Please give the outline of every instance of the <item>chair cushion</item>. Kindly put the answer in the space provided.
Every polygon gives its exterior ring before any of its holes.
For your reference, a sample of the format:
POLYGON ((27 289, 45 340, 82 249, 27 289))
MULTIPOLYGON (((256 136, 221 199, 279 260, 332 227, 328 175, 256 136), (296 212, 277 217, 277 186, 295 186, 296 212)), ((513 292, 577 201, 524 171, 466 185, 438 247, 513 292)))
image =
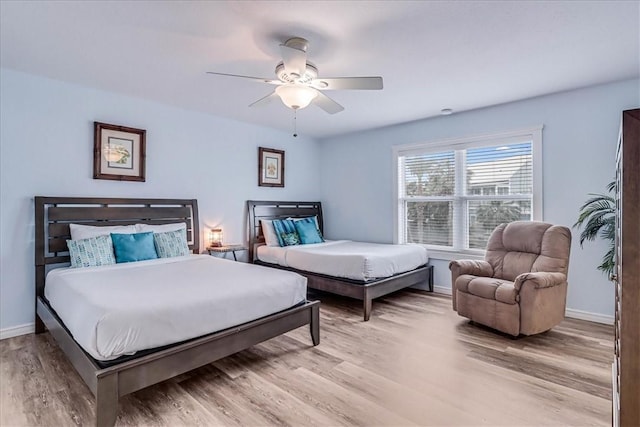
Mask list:
POLYGON ((456 280, 456 288, 458 291, 468 293, 479 297, 497 301, 508 304, 517 304, 517 293, 514 287, 514 283, 510 281, 494 278, 471 276, 473 275, 461 275, 456 280))
POLYGON ((567 273, 570 248, 571 244, 571 234, 569 229, 563 226, 556 226, 547 223, 532 221, 517 221, 506 224, 500 224, 492 233, 487 244, 485 259, 493 268, 493 276, 513 281, 519 275, 523 273, 543 271, 567 273))

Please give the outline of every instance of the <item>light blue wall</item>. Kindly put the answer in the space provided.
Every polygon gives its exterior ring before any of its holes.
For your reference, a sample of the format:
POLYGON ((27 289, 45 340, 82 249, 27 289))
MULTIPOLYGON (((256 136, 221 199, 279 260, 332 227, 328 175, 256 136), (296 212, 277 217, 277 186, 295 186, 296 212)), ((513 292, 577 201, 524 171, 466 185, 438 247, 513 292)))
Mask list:
POLYGON ((222 225, 226 242, 242 242, 245 238, 245 201, 249 199, 284 200, 319 199, 319 146, 316 141, 302 137, 294 139, 286 133, 158 104, 116 94, 86 88, 0 68, 0 169, 1 173, 0 186, 0 330, 33 322, 34 300, 34 241, 33 196, 140 197, 175 198, 198 198, 202 229, 222 225), (147 129, 146 183, 93 180, 93 121, 147 129), (258 146, 286 150, 285 188, 262 188, 257 185, 258 146))
MULTIPOLYGON (((222 225, 227 243, 245 240, 244 202, 248 199, 323 200, 327 237, 391 243, 393 236, 392 145, 503 131, 543 124, 544 176, 544 218, 551 222, 572 226, 579 207, 590 192, 601 192, 612 178, 620 111, 640 105, 640 81, 628 81, 542 97, 495 107, 409 123, 318 142, 301 137, 294 140, 289 134, 129 97, 37 77, 0 68, 0 330, 33 322, 33 195, 73 196, 198 198, 202 228, 222 225), (147 183, 124 183, 92 179, 93 120, 147 129, 147 183), (282 189, 257 187, 257 146, 286 149, 286 187, 282 189)), ((595 268, 604 250, 604 244, 590 244, 580 250, 575 234, 570 271, 568 308, 604 315, 612 315, 612 287, 595 268)), ((434 260, 437 286, 449 287, 447 262, 434 260)))
MULTIPOLYGON (((637 79, 525 100, 508 104, 328 139, 322 141, 321 158, 321 177, 326 233, 329 238, 343 238, 379 242, 392 242, 393 228, 392 145, 433 141, 443 139, 485 134, 543 125, 544 221, 571 226, 575 222, 580 205, 587 199, 589 193, 606 192, 606 185, 614 178, 614 161, 621 111, 640 106, 640 83, 637 79)), ((578 243, 578 232, 574 231, 569 277, 568 309, 609 316, 613 314, 613 287, 596 268, 606 247, 602 242, 588 244, 582 250, 578 243)), ((447 261, 433 260, 436 286, 450 288, 450 281, 447 261)))

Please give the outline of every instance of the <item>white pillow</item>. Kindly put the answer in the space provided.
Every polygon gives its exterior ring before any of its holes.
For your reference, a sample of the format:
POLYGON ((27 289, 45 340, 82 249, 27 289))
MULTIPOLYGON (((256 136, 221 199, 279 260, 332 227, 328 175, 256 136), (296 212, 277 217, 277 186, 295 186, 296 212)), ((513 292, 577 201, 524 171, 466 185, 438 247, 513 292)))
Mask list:
POLYGON ((186 230, 186 223, 183 222, 179 223, 174 223, 158 225, 142 224, 135 224, 136 232, 147 232, 162 233, 182 230, 186 230))
POLYGON ((132 234, 136 233, 136 228, 134 225, 120 226, 92 226, 76 224, 70 224, 71 240, 81 240, 104 235, 110 235, 110 233, 127 234, 132 234))
POLYGON ((263 234, 265 241, 266 245, 272 247, 278 247, 280 246, 277 235, 274 228, 272 220, 260 220, 263 234))

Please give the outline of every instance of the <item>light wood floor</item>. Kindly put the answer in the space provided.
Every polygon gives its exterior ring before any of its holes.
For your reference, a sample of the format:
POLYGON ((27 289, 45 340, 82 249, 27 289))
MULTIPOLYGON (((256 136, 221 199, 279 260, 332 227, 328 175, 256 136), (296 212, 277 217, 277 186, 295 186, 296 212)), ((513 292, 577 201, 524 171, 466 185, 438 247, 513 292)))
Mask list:
MULTIPOLYGON (((321 344, 312 348, 307 328, 301 328, 205 367, 122 398, 117 425, 229 425, 254 426, 277 425, 305 426, 372 425, 544 425, 610 425, 610 364, 612 356, 612 327, 569 319, 545 334, 515 340, 469 323, 451 310, 449 298, 420 291, 403 291, 375 301, 371 321, 362 323, 360 304, 353 300, 321 295, 321 344)), ((0 342, 0 426, 27 426, 90 425, 94 423, 94 398, 49 335, 49 333, 11 338, 0 342)))

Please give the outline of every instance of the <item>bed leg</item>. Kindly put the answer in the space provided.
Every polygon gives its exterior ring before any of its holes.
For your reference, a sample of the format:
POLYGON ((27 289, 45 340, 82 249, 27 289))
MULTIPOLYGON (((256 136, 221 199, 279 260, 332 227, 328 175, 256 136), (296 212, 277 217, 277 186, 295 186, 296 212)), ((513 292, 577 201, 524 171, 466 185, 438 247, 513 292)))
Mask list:
POLYGON ((432 264, 428 269, 428 287, 430 292, 433 292, 434 290, 434 268, 432 264))
POLYGON ((314 346, 317 346, 320 342, 320 330, 319 309, 321 305, 317 304, 311 307, 310 332, 312 340, 314 346))
POLYGON ((370 318, 370 316, 372 308, 372 299, 367 297, 365 297, 363 301, 364 317, 364 321, 368 321, 370 318))
POLYGON ((44 323, 38 315, 36 313, 35 320, 35 334, 40 334, 45 332, 46 331, 46 327, 44 323))
POLYGON ((96 406, 96 427, 111 427, 115 425, 118 412, 118 389, 117 374, 113 374, 97 379, 96 406))

